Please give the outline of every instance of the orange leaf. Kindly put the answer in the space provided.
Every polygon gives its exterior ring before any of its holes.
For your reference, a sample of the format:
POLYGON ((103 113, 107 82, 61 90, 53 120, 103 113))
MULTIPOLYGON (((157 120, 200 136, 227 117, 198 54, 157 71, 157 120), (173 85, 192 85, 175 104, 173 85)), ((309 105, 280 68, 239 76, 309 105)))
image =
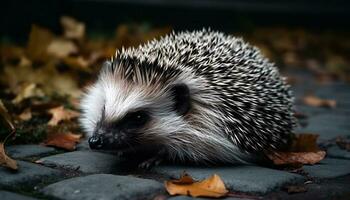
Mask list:
POLYGON ((4 143, 0 143, 0 165, 1 165, 5 167, 7 167, 14 170, 18 170, 18 167, 17 162, 6 155, 4 147, 4 143))
POLYGON ((58 123, 64 120, 68 120, 76 118, 79 116, 79 113, 75 111, 68 109, 66 109, 62 106, 58 106, 60 107, 53 108, 48 111, 50 113, 53 115, 51 119, 48 123, 48 125, 53 126, 59 125, 58 124, 58 123))
POLYGON ((44 141, 44 145, 48 146, 52 146, 62 148, 70 151, 75 150, 76 146, 76 144, 81 140, 79 139, 83 136, 80 134, 74 134, 70 132, 66 133, 58 133, 49 135, 49 137, 44 141))
POLYGON ((170 195, 188 195, 194 197, 200 197, 198 196, 207 197, 223 197, 227 195, 228 191, 225 186, 224 183, 218 175, 214 174, 213 176, 209 177, 209 178, 199 182, 194 182, 194 181, 189 175, 185 175, 183 176, 178 180, 171 181, 167 181, 165 182, 165 186, 167 190, 170 195))
POLYGON ((324 151, 320 151, 316 152, 277 152, 273 154, 267 156, 272 160, 275 165, 287 165, 304 164, 308 164, 312 165, 317 163, 323 159, 325 158, 326 152, 324 151))
POLYGON ((315 107, 324 107, 335 108, 336 106, 336 100, 322 99, 313 95, 308 95, 303 98, 303 102, 307 105, 315 107))

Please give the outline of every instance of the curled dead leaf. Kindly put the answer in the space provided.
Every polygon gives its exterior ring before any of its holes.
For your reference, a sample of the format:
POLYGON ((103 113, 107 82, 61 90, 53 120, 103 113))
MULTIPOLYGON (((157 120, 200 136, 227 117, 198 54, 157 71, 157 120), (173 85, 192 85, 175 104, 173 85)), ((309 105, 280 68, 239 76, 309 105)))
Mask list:
POLYGON ((287 165, 306 164, 313 165, 324 159, 326 152, 324 151, 320 151, 316 152, 277 152, 274 154, 267 155, 272 160, 275 165, 287 165))
POLYGON ((59 122, 66 120, 70 120, 78 117, 79 115, 79 113, 75 111, 68 109, 67 109, 62 106, 58 106, 60 107, 53 108, 48 111, 52 116, 51 120, 47 123, 49 124, 47 125, 54 126, 58 125, 59 122))
POLYGON ((188 195, 194 197, 214 197, 218 198, 219 197, 223 197, 227 195, 228 191, 225 186, 224 183, 218 175, 214 174, 214 175, 206 179, 199 182, 195 182, 189 175, 183 175, 179 180, 167 181, 166 180, 165 185, 166 189, 170 195, 188 195))
POLYGON ((0 143, 0 165, 14 170, 18 170, 18 166, 16 161, 12 159, 8 156, 7 156, 5 152, 4 143, 0 143))
POLYGON ((307 105, 315 107, 322 107, 335 108, 336 106, 336 101, 334 100, 326 99, 322 99, 313 95, 308 95, 303 98, 303 102, 307 105))
POLYGON ((11 117, 8 112, 6 108, 1 99, 0 100, 0 114, 1 118, 0 120, 4 120, 6 122, 5 124, 9 126, 9 129, 10 127, 13 132, 15 129, 15 127, 12 121, 11 117))
POLYGON ((52 146, 65 149, 66 150, 72 151, 76 149, 76 144, 79 143, 80 140, 82 136, 81 134, 74 134, 70 132, 66 133, 60 133, 50 134, 43 144, 47 146, 52 146))

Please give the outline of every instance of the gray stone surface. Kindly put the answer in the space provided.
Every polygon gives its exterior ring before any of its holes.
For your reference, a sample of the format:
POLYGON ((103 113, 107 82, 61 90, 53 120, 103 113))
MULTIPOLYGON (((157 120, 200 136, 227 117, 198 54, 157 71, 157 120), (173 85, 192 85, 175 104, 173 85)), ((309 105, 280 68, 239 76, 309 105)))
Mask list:
POLYGON ((1 200, 34 200, 37 198, 34 198, 26 196, 20 194, 12 193, 14 192, 2 191, 0 189, 0 196, 1 200))
POLYGON ((59 177, 62 173, 58 170, 53 169, 45 167, 40 165, 22 161, 18 161, 19 169, 17 172, 15 172, 5 168, 0 168, 0 185, 4 186, 13 187, 19 187, 24 185, 28 185, 32 186, 36 183, 43 182, 48 178, 59 177))
POLYGON ((86 173, 116 173, 119 171, 118 166, 119 159, 113 155, 103 153, 90 151, 77 151, 55 155, 42 158, 38 161, 47 166, 51 166, 60 167, 73 170, 77 170, 86 173))
POLYGON ((350 152, 346 150, 342 149, 335 145, 330 147, 327 150, 327 157, 336 158, 346 159, 350 159, 350 152))
MULTIPOLYGON (((168 198, 168 200, 213 200, 213 198, 203 198, 205 197, 199 198, 201 197, 196 198, 187 196, 176 196, 174 197, 168 198)), ((237 198, 229 197, 227 198, 220 198, 223 200, 247 200, 249 199, 243 198, 237 198)))
POLYGON ((40 145, 13 145, 6 147, 6 148, 8 155, 12 157, 13 158, 22 158, 38 156, 47 155, 56 151, 55 149, 51 147, 47 147, 40 145))
POLYGON ((320 135, 319 139, 321 140, 319 141, 329 140, 334 138, 338 136, 344 136, 349 135, 350 127, 349 119, 349 115, 344 114, 340 114, 324 113, 325 114, 320 114, 309 118, 308 121, 308 126, 304 128, 301 128, 297 129, 297 132, 305 132, 318 134, 320 135))
POLYGON ((171 177, 178 178, 185 171, 190 174, 194 178, 200 180, 208 177, 214 174, 218 174, 223 180, 228 188, 235 191, 249 192, 260 193, 265 193, 277 188, 287 183, 292 182, 296 182, 304 180, 304 177, 294 174, 282 171, 276 170, 255 166, 242 166, 220 167, 204 168, 206 167, 192 167, 166 166, 160 166, 153 169, 157 172, 167 175, 171 177))
POLYGON ((318 164, 310 166, 305 165, 303 168, 311 177, 324 178, 333 178, 350 174, 350 160, 338 159, 327 158, 323 160, 318 164))
POLYGON ((145 179, 138 178, 129 176, 121 176, 106 174, 96 174, 83 177, 74 178, 55 183, 43 188, 42 192, 46 195, 54 197, 59 199, 72 200, 94 200, 99 199, 108 200, 112 200, 119 199, 117 200, 142 199, 151 199, 158 194, 165 192, 163 184, 160 183, 153 180, 145 179))
POLYGON ((86 139, 82 140, 78 145, 77 143, 76 150, 81 151, 83 151, 90 150, 89 143, 88 145, 88 141, 89 140, 86 139))

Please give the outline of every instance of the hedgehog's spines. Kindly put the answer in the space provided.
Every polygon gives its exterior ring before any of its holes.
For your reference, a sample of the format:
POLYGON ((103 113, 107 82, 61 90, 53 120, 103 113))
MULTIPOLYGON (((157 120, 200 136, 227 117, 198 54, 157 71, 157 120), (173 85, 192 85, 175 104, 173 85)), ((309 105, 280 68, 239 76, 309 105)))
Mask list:
POLYGON ((205 28, 199 31, 172 33, 157 40, 152 40, 135 48, 122 49, 116 52, 112 60, 112 72, 120 79, 151 88, 153 94, 159 90, 159 95, 163 95, 164 89, 173 84, 181 83, 187 85, 190 90, 193 110, 185 117, 181 117, 170 115, 169 121, 165 120, 156 127, 152 127, 144 137, 156 137, 168 145, 171 156, 182 158, 190 157, 191 159, 201 161, 205 160, 212 161, 215 156, 230 163, 230 159, 242 160, 241 153, 258 153, 276 149, 285 144, 289 134, 295 124, 295 119, 292 113, 293 97, 292 93, 284 78, 280 76, 279 72, 275 65, 262 55, 260 50, 238 38, 205 28), (164 136, 165 132, 170 135, 164 136))

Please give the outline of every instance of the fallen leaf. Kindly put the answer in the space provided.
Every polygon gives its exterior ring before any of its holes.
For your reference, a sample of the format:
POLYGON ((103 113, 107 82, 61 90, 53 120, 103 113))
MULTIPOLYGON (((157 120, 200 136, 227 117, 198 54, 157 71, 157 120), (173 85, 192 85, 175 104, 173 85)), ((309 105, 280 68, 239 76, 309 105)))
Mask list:
POLYGON ((70 132, 66 133, 62 133, 50 134, 43 144, 47 146, 52 146, 62 148, 67 150, 72 151, 76 149, 76 145, 80 140, 82 136, 81 134, 74 134, 70 132))
POLYGON ((8 112, 6 108, 1 99, 0 100, 0 115, 2 118, 6 123, 6 125, 8 125, 11 130, 14 131, 15 129, 15 127, 12 121, 11 117, 8 112))
POLYGON ((307 105, 315 107, 322 107, 335 108, 336 106, 336 100, 322 99, 313 95, 308 95, 303 98, 303 102, 307 105))
POLYGON ((6 108, 0 98, 0 115, 9 127, 11 128, 12 132, 5 138, 3 142, 0 142, 0 165, 6 167, 11 168, 9 169, 17 170, 18 168, 16 161, 7 156, 5 151, 4 144, 9 137, 13 134, 15 133, 15 127, 12 121, 11 117, 8 113, 7 109, 6 108))
POLYGON ((350 151, 350 140, 349 138, 341 137, 337 137, 336 139, 336 143, 340 148, 345 150, 350 151))
POLYGON ((274 154, 267 155, 272 160, 275 165, 287 165, 306 164, 313 165, 324 159, 326 152, 324 151, 320 151, 316 152, 277 152, 274 154))
POLYGON ((298 193, 302 193, 307 191, 307 190, 306 186, 288 186, 285 188, 287 191, 287 193, 291 194, 298 193))
POLYGON ((33 97, 40 97, 44 96, 44 95, 43 91, 39 88, 37 86, 35 83, 29 83, 25 82, 27 83, 20 84, 16 90, 15 92, 17 95, 12 101, 12 103, 17 104, 18 104, 24 100, 33 97))
POLYGON ((58 58, 64 58, 72 54, 76 54, 78 52, 78 48, 77 47, 72 41, 64 39, 56 39, 52 41, 51 42, 47 48, 47 53, 58 58))
POLYGON ((79 113, 75 111, 68 109, 66 109, 62 106, 58 106, 60 107, 53 108, 48 111, 48 112, 52 114, 52 117, 48 123, 48 125, 53 126, 59 125, 57 124, 60 122, 66 120, 70 120, 78 117, 79 115, 79 113))
POLYGON ((288 151, 291 152, 315 152, 319 151, 319 148, 317 144, 317 138, 320 136, 316 134, 307 133, 303 133, 301 134, 295 134, 290 147, 288 151))
POLYGON ((308 164, 312 165, 324 159, 326 152, 319 149, 317 142, 318 135, 316 134, 302 133, 304 134, 296 134, 291 143, 289 149, 285 152, 276 152, 266 155, 272 160, 275 165, 291 165, 300 167, 300 164, 308 164))
POLYGON ((5 152, 4 143, 0 143, 0 165, 14 170, 18 170, 18 166, 16 161, 12 159, 8 156, 7 156, 5 152))
POLYGON ((32 117, 32 113, 30 108, 25 109, 19 116, 18 114, 18 118, 22 120, 23 121, 27 121, 31 119, 32 117))
POLYGON ((28 43, 27 48, 26 50, 27 54, 31 60, 44 62, 48 60, 47 49, 49 45, 55 37, 53 33, 47 29, 41 27, 36 25, 32 25, 28 43))
POLYGON ((61 17, 60 22, 64 30, 64 36, 67 38, 71 39, 75 39, 79 40, 84 38, 85 34, 85 24, 74 19, 74 18, 66 16, 62 16, 64 17, 61 17))
POLYGON ((223 197, 227 195, 228 191, 225 186, 224 183, 218 175, 215 174, 207 179, 206 179, 199 182, 194 182, 194 180, 189 175, 185 175, 180 178, 179 180, 171 181, 166 181, 165 184, 166 189, 170 195, 188 195, 194 197, 200 197, 198 196, 205 197, 223 197))

